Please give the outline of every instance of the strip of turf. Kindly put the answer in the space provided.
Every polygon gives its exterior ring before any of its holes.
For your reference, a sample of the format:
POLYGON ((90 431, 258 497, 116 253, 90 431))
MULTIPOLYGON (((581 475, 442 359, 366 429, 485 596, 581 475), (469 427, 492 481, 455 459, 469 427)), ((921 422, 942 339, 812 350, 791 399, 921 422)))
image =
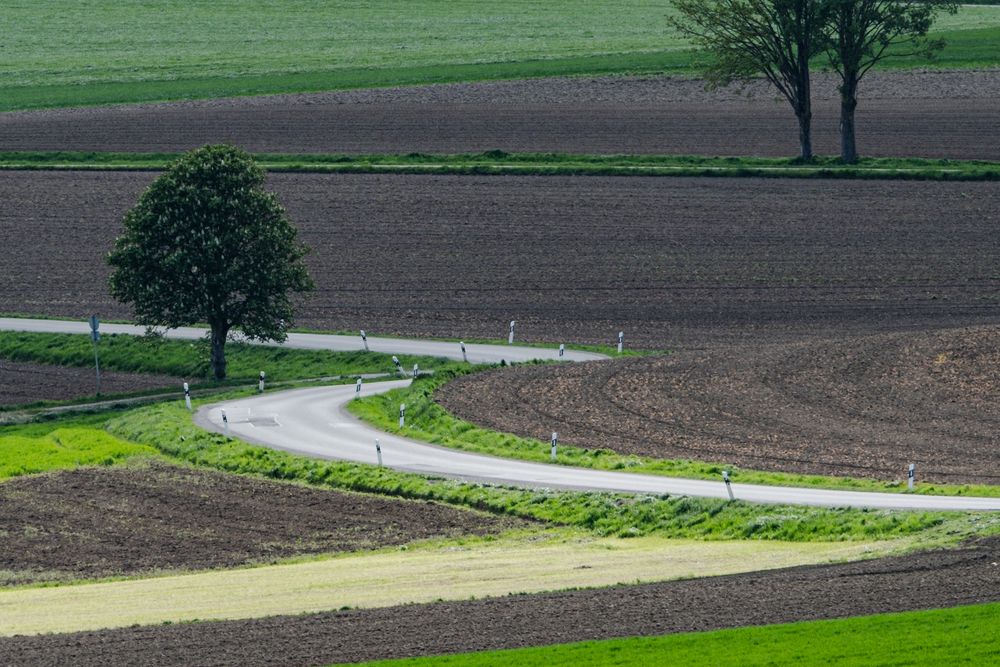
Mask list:
POLYGON ((70 428, 57 428, 39 437, 30 437, 22 435, 5 435, 0 430, 0 480, 7 478, 59 469, 68 469, 86 465, 111 465, 136 456, 154 456, 158 453, 151 447, 125 441, 97 428, 70 428))
MULTIPOLYGON (((429 377, 418 378, 408 387, 353 401, 347 407, 353 414, 383 430, 445 447, 496 456, 542 462, 550 460, 550 443, 482 428, 453 416, 432 398, 436 389, 457 376, 480 370, 475 368, 454 367, 429 377), (404 402, 407 407, 407 420, 405 429, 398 428, 398 406, 404 402)), ((723 469, 729 470, 733 480, 741 483, 884 492, 907 492, 906 484, 902 482, 881 482, 873 480, 748 470, 720 462, 660 459, 620 454, 606 449, 587 449, 560 442, 556 462, 564 465, 676 477, 719 480, 723 469)), ((1000 486, 920 484, 916 487, 919 494, 937 495, 1000 496, 1000 486)))
MULTIPOLYGON (((353 352, 340 352, 235 343, 231 342, 226 346, 229 382, 239 382, 257 378, 260 371, 264 371, 269 381, 287 381, 312 378, 371 373, 391 373, 396 369, 390 355, 360 350, 353 352)), ((208 344, 204 340, 190 341, 119 334, 102 335, 99 347, 101 365, 104 370, 164 374, 195 379, 202 384, 212 384, 208 344)), ((94 362, 93 343, 88 335, 0 331, 0 359, 89 368, 94 362)), ((405 368, 410 368, 415 363, 425 370, 447 363, 435 357, 398 355, 405 368)))
MULTIPOLYGON (((350 173, 411 173, 631 176, 766 176, 784 178, 845 178, 943 180, 1000 180, 1000 163, 987 161, 904 158, 867 158, 847 166, 834 157, 820 157, 809 163, 783 158, 647 155, 613 155, 488 152, 476 154, 370 154, 358 155, 336 154, 259 154, 255 156, 261 165, 273 172, 350 173)), ((180 154, 166 153, 24 152, 0 153, 0 169, 75 170, 162 170, 180 154)))
POLYGON ((676 665, 713 667, 726 664, 753 665, 954 665, 962 664, 983 665, 1000 663, 1000 645, 996 640, 1000 627, 1000 602, 947 609, 868 616, 646 638, 631 638, 458 655, 362 663, 371 667, 421 667, 484 667, 516 664, 525 667, 582 667, 588 665, 676 665))

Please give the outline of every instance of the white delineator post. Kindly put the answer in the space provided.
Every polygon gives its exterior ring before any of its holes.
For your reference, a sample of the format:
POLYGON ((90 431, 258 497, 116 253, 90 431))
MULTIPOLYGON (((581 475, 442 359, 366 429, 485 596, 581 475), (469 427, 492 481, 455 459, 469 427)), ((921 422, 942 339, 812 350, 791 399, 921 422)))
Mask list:
POLYGON ((734 494, 731 487, 731 483, 730 478, 729 471, 723 469, 722 476, 725 484, 729 499, 731 501, 735 500, 734 494))
POLYGON ((560 343, 558 355, 561 358, 563 358, 565 354, 565 345, 560 343))
POLYGON ((514 339, 514 334, 516 322, 515 320, 511 320, 509 324, 508 344, 512 346, 514 339))
POLYGON ((415 380, 418 377, 419 373, 419 369, 418 364, 415 363, 412 370, 412 376, 415 380))
POLYGON ((379 439, 375 439, 375 445, 377 457, 378 464, 379 468, 383 466, 383 463, 381 450, 380 443, 379 439))
POLYGON ((223 423, 224 433, 228 434, 229 430, 229 424, 227 415, 226 411, 223 407, 221 410, 221 415, 223 423))
POLYGON ((96 378, 96 395, 100 397, 101 389, 101 382, 99 361, 98 348, 98 341, 100 340, 99 325, 99 321, 96 314, 91 316, 89 321, 94 350, 96 378))
POLYGON ((550 457, 552 461, 556 460, 557 453, 558 439, 558 432, 552 432, 551 437, 551 446, 550 457))
POLYGON ((401 363, 397 356, 393 355, 392 360, 396 368, 397 373, 402 376, 405 374, 402 368, 401 363))
POLYGON ((259 382, 258 386, 259 392, 263 393, 265 386, 265 377, 266 375, 264 371, 260 371, 259 376, 259 382))
POLYGON ((184 381, 183 386, 184 397, 186 406, 189 411, 192 411, 192 406, 190 394, 189 384, 184 381))
POLYGON ((460 341, 460 346, 462 354, 463 360, 466 363, 468 363, 466 348, 464 341, 460 341))
POLYGON ((365 351, 368 352, 369 348, 367 340, 367 336, 365 330, 360 330, 360 335, 362 339, 365 351))
POLYGON ((915 463, 910 463, 908 469, 908 489, 912 491, 914 487, 915 481, 915 463))
POLYGON ((623 348, 624 334, 621 330, 618 334, 617 353, 620 354, 623 352, 623 348))
POLYGON ((399 428, 403 429, 405 422, 405 403, 401 403, 399 410, 399 428))
POLYGON ((355 399, 360 398, 362 386, 362 378, 359 377, 356 382, 355 391, 355 399))

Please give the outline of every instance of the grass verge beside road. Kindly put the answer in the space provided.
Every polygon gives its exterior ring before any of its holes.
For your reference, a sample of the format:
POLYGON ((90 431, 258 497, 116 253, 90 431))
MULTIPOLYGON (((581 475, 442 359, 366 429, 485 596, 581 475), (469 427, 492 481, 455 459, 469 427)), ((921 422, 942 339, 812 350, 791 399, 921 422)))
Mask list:
POLYGON ((100 429, 84 427, 62 427, 34 437, 0 429, 0 481, 7 478, 59 469, 68 469, 89 465, 113 465, 134 457, 158 456, 158 452, 151 447, 122 440, 100 429))
MULTIPOLYGON (((466 367, 452 367, 429 377, 420 378, 407 387, 353 401, 347 407, 353 414, 383 430, 425 442, 461 450, 503 457, 543 462, 550 461, 550 442, 485 429, 455 417, 433 400, 434 390, 459 375, 477 371, 466 367), (401 402, 407 405, 407 421, 404 429, 398 428, 398 407, 401 402)), ((556 463, 581 467, 689 478, 719 480, 723 469, 729 470, 734 482, 740 483, 888 492, 905 492, 906 484, 901 481, 880 481, 861 479, 747 470, 721 462, 658 459, 620 454, 606 449, 586 449, 559 442, 556 463)), ((1000 486, 917 484, 916 492, 932 495, 1000 496, 1000 486)))
MULTIPOLYGON (((268 381, 286 381, 343 375, 395 372, 395 367, 389 354, 362 351, 346 352, 301 349, 230 342, 226 347, 228 382, 256 380, 260 371, 265 371, 268 381)), ((188 378, 203 384, 212 384, 209 346, 206 340, 191 341, 121 334, 102 335, 99 346, 101 368, 107 370, 162 374, 188 378)), ((0 331, 0 359, 67 366, 88 367, 94 365, 94 349, 89 335, 16 332, 0 331)), ((398 355, 405 369, 416 363, 425 370, 447 363, 436 357, 398 355)))
MULTIPOLYGON (((934 180, 1000 180, 1000 162, 907 158, 862 158, 857 164, 845 165, 835 157, 819 157, 810 164, 787 158, 640 155, 609 155, 488 152, 475 154, 372 154, 358 155, 336 154, 258 154, 254 156, 263 167, 274 172, 331 173, 375 173, 496 175, 501 174, 533 175, 654 176, 765 176, 769 177, 934 180)), ((0 169, 77 170, 162 170, 180 154, 169 153, 18 152, 0 153, 0 169)))
POLYGON ((992 514, 934 512, 902 512, 873 510, 760 505, 711 499, 552 490, 505 488, 423 476, 364 464, 308 458, 253 445, 196 427, 181 403, 166 403, 134 410, 109 420, 105 429, 119 437, 153 446, 167 456, 187 463, 229 471, 308 483, 314 485, 436 501, 588 530, 598 535, 630 537, 648 535, 678 538, 715 539, 763 539, 791 541, 879 540, 911 536, 926 544, 952 543, 968 536, 1000 531, 1000 517, 992 514))
POLYGON ((525 667, 578 667, 615 664, 619 666, 676 665, 713 667, 736 662, 745 667, 760 665, 805 665, 821 667, 832 665, 983 665, 1000 663, 1000 650, 995 639, 1000 626, 1000 602, 936 610, 898 613, 664 636, 618 639, 510 650, 362 663, 368 667, 497 667, 515 664, 525 667))

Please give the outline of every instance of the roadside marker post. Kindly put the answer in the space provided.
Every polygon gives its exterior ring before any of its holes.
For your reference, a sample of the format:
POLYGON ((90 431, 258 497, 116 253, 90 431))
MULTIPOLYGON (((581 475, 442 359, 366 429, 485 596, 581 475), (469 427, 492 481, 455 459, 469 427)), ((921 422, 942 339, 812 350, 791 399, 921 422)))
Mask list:
POLYGON ((405 420, 405 403, 401 403, 399 410, 399 427, 400 429, 404 428, 405 420))
POLYGON ((368 345, 367 338, 365 330, 361 329, 363 330, 360 330, 360 335, 362 339, 365 351, 368 352, 370 351, 368 345))
POLYGON ((183 386, 184 397, 186 406, 189 411, 192 411, 192 406, 190 394, 189 384, 184 381, 183 386))
POLYGON ((730 501, 735 500, 734 494, 731 487, 730 475, 728 470, 723 470, 722 475, 730 501))
POLYGON ((100 340, 99 325, 99 321, 96 314, 90 317, 89 321, 91 332, 91 337, 93 342, 95 362, 96 380, 96 395, 100 397, 101 391, 101 380, 98 350, 98 341, 100 340))
POLYGON ((223 407, 221 410, 222 422, 223 420, 224 433, 227 434, 229 433, 229 423, 226 411, 223 407))
POLYGON ((405 374, 402 368, 400 361, 397 356, 393 355, 392 360, 396 368, 397 373, 401 376, 404 376, 405 374))
POLYGON ((564 344, 560 344, 558 354, 559 358, 563 358, 565 354, 565 346, 564 344))
POLYGON ((617 350, 618 355, 623 353, 624 331, 619 331, 618 335, 617 350))
POLYGON ((412 376, 415 380, 418 377, 419 373, 419 369, 418 364, 415 363, 412 370, 412 376))
POLYGON ((915 463, 910 463, 908 469, 908 490, 913 490, 915 482, 915 463))
POLYGON ((375 439, 375 445, 377 457, 378 464, 379 468, 383 466, 383 462, 381 448, 379 439, 375 439))
POLYGON ((516 321, 512 319, 509 324, 508 344, 511 345, 513 344, 516 321))
POLYGON ((558 436, 558 432, 552 432, 551 439, 551 450, 550 454, 551 460, 555 461, 557 456, 558 436))
POLYGON ((460 344, 463 360, 466 363, 468 363, 466 348, 464 341, 460 341, 460 344))
POLYGON ((355 389, 355 399, 359 399, 361 395, 362 383, 362 378, 359 377, 356 382, 355 389))
POLYGON ((259 381, 258 388, 260 393, 264 392, 265 384, 265 377, 266 375, 264 371, 260 371, 259 376, 259 381))

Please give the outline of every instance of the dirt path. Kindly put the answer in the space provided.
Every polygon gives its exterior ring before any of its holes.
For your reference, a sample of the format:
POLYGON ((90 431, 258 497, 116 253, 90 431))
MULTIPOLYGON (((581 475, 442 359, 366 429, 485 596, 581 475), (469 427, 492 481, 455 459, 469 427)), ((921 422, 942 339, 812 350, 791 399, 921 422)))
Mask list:
POLYGON ((999 329, 985 328, 856 337, 845 340, 733 348, 560 367, 524 367, 464 377, 440 389, 435 397, 454 414, 487 427, 543 439, 554 429, 567 444, 663 458, 697 459, 764 470, 871 478, 888 481, 905 479, 907 463, 917 463, 920 481, 1000 484, 1000 453, 997 436, 1000 419, 999 329))
MULTIPOLYGON (((765 85, 749 86, 753 98, 740 97, 735 90, 705 92, 703 82, 669 77, 599 77, 460 84, 76 110, 61 110, 0 114, 0 150, 173 151, 227 141, 258 152, 435 152, 475 152, 498 149, 505 151, 795 156, 798 130, 788 105, 765 85)), ((1000 70, 947 72, 872 72, 863 82, 857 119, 859 150, 866 155, 1000 160, 1000 70)), ((837 154, 838 107, 833 77, 820 74, 814 87, 814 146, 818 154, 837 154)))
POLYGON ((23 665, 63 665, 103 667, 108 664, 209 666, 301 666, 538 645, 627 636, 643 636, 952 606, 1000 600, 1000 541, 993 539, 958 550, 934 552, 841 565, 805 567, 757 573, 593 590, 272 618, 249 621, 164 625, 97 632, 0 639, 0 663, 23 665))
MULTIPOLYGON (((687 178, 351 175, 279 174, 269 180, 313 253, 306 258, 318 288, 300 309, 299 325, 330 330, 366 328, 370 333, 467 338, 505 337, 508 321, 518 320, 518 339, 558 342, 609 342, 624 328, 628 347, 687 348, 989 323, 1000 321, 1000 280, 995 269, 1000 250, 1000 187, 993 183, 687 178)), ((0 172, 0 242, 7 250, 0 259, 0 301, 8 311, 84 318, 95 312, 108 319, 130 315, 107 295, 105 255, 120 229, 120 219, 155 175, 129 172, 0 172)))

